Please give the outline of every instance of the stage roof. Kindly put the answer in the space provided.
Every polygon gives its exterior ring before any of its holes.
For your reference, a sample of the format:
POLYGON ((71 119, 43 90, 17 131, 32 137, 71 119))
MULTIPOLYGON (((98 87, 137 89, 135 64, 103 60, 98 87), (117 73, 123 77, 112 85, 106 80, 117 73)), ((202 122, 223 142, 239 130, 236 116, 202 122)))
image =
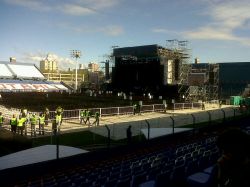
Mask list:
POLYGON ((45 78, 38 68, 33 64, 23 63, 16 63, 4 62, 0 62, 0 70, 1 68, 0 74, 0 78, 4 78, 8 77, 12 78, 35 79, 45 79, 45 78))
POLYGON ((46 79, 40 71, 34 64, 22 63, 21 63, 0 62, 0 91, 3 92, 51 92, 68 91, 68 88, 63 85, 63 84, 50 81, 46 81, 46 79))

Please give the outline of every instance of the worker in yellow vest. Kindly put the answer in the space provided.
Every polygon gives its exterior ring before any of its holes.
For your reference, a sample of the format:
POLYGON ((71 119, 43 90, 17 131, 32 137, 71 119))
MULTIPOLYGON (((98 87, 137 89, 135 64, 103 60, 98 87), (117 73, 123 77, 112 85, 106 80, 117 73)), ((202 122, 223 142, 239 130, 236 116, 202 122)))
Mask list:
POLYGON ((95 121, 91 124, 95 125, 94 124, 97 126, 99 126, 100 114, 99 112, 95 112, 94 119, 95 117, 95 121))
POLYGON ((25 122, 23 123, 23 127, 22 127, 24 131, 26 136, 27 136, 27 127, 29 120, 28 114, 29 116, 28 111, 26 108, 22 108, 24 109, 21 109, 21 114, 20 115, 21 117, 19 118, 26 118, 25 122))
POLYGON ((2 127, 4 120, 4 118, 1 111, 0 114, 0 127, 2 127))
POLYGON ((62 117, 63 109, 60 107, 59 106, 56 110, 56 114, 54 118, 52 127, 54 134, 55 136, 57 132, 60 132, 60 128, 62 124, 62 117))
POLYGON ((86 114, 86 110, 81 110, 80 113, 80 124, 82 124, 82 122, 86 122, 84 120, 86 114))
POLYGON ((42 135, 40 134, 44 135, 44 131, 45 121, 45 115, 42 113, 41 112, 39 119, 39 135, 42 135))
POLYGON ((91 123, 90 122, 91 112, 87 109, 85 113, 86 120, 85 123, 86 125, 88 121, 88 125, 89 127, 91 123))
POLYGON ((20 116, 20 118, 17 123, 17 130, 18 134, 21 134, 23 136, 24 125, 27 119, 28 118, 24 117, 20 116))
POLYGON ((37 118, 36 114, 33 113, 31 117, 30 117, 31 131, 31 136, 36 136, 36 130, 37 118))
POLYGON ((16 132, 18 121, 18 119, 17 119, 15 114, 12 115, 14 116, 10 119, 11 131, 12 132, 15 134, 16 132))

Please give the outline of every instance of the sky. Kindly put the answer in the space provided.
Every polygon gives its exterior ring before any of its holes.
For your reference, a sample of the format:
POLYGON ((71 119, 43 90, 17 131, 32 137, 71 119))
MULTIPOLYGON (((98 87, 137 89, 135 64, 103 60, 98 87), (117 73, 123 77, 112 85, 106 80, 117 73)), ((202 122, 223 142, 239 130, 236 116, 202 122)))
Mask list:
POLYGON ((16 57, 17 62, 33 63, 38 65, 40 60, 45 59, 49 52, 59 63, 59 67, 64 68, 75 67, 75 61, 70 54, 70 50, 80 50, 82 55, 78 62, 86 65, 90 62, 97 62, 105 61, 112 51, 112 47, 116 46, 123 47, 129 47, 143 45, 157 44, 165 47, 169 46, 167 40, 171 40, 176 39, 180 41, 188 41, 187 46, 190 50, 192 56, 191 61, 192 63, 197 56, 202 63, 235 62, 250 62, 250 0, 133 0, 0 0, 0 61, 9 61, 9 57, 16 57))

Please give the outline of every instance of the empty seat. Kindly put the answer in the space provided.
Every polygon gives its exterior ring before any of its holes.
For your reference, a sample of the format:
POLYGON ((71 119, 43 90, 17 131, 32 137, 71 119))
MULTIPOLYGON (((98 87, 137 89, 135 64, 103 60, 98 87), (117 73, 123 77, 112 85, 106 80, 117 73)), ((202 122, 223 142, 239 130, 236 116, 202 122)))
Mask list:
POLYGON ((131 185, 130 181, 131 183, 130 178, 124 178, 126 179, 119 180, 115 186, 118 187, 129 187, 131 185))
POLYGON ((142 172, 144 173, 140 173, 138 174, 133 176, 132 183, 132 187, 137 187, 140 185, 138 184, 144 183, 147 179, 147 177, 146 172, 142 172))
POLYGON ((170 182, 171 172, 167 172, 159 174, 156 176, 155 184, 155 187, 166 187, 168 183, 169 184, 170 182))

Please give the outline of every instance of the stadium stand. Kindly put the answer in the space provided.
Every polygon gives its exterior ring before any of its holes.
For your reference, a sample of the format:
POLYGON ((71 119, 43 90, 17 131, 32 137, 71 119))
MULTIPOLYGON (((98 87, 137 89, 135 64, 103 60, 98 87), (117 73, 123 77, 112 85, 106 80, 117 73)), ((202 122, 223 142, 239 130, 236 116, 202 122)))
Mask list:
POLYGON ((34 64, 22 63, 21 63, 0 62, 0 69, 1 67, 0 76, 0 91, 3 92, 55 92, 68 91, 68 88, 66 87, 62 84, 49 81, 46 81, 45 77, 43 75, 40 71, 34 64))
POLYGON ((1 178, 5 179, 9 172, 16 177, 17 182, 13 181, 8 181, 6 186, 19 186, 36 187, 41 186, 45 187, 64 186, 82 186, 87 187, 100 186, 105 187, 112 186, 124 186, 131 187, 138 186, 143 187, 180 186, 180 187, 212 186, 216 181, 214 177, 216 170, 215 164, 220 155, 216 142, 218 135, 228 127, 237 126, 248 130, 248 124, 249 119, 245 118, 235 124, 235 121, 226 122, 219 127, 208 128, 195 134, 191 131, 151 140, 146 143, 120 147, 110 150, 92 152, 55 161, 21 168, 16 168, 5 173, 0 171, 1 178))

